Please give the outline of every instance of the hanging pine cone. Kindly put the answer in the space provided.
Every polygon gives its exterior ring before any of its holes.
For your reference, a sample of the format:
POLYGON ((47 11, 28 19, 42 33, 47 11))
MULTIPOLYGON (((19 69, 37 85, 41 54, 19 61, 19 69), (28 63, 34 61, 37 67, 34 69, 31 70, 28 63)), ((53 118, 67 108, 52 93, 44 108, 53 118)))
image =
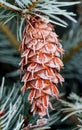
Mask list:
POLYGON ((28 97, 28 101, 32 104, 31 112, 35 113, 33 114, 37 113, 42 117, 46 115, 47 114, 48 116, 48 106, 50 106, 52 108, 51 102, 50 104, 49 99, 50 96, 55 96, 57 99, 59 94, 58 91, 57 86, 60 81, 61 84, 64 80, 60 74, 59 73, 60 69, 63 67, 63 63, 60 59, 61 55, 62 57, 63 51, 61 44, 59 42, 58 37, 54 30, 54 26, 52 24, 48 23, 47 23, 40 18, 38 17, 31 17, 27 25, 24 30, 23 35, 23 39, 21 47, 21 55, 22 59, 20 65, 21 63, 21 67, 20 71, 23 72, 25 72, 25 74, 22 79, 23 83, 24 81, 24 85, 22 88, 23 91, 27 89, 30 89, 30 93, 28 97))

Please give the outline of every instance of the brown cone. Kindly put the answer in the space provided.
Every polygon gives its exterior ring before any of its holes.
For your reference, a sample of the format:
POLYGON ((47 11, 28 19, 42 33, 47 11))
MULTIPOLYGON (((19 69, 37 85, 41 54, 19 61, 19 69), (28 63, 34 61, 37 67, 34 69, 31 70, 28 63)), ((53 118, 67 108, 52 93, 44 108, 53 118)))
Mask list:
POLYGON ((23 91, 27 89, 30 89, 30 93, 28 97, 28 101, 32 104, 31 112, 35 113, 33 114, 37 113, 42 117, 46 115, 47 114, 48 116, 48 106, 50 106, 52 108, 51 102, 50 104, 49 99, 50 96, 55 96, 57 99, 59 94, 58 91, 57 86, 60 81, 61 84, 64 80, 60 74, 59 73, 60 70, 63 66, 63 64, 60 58, 62 55, 64 51, 62 48, 61 44, 59 42, 57 34, 55 32, 53 25, 49 23, 47 23, 40 18, 36 17, 31 17, 28 24, 27 25, 24 30, 23 37, 23 39, 21 47, 21 55, 22 59, 20 64, 21 64, 20 72, 25 72, 25 75, 23 76, 22 81, 24 82, 24 86, 22 88, 23 91))

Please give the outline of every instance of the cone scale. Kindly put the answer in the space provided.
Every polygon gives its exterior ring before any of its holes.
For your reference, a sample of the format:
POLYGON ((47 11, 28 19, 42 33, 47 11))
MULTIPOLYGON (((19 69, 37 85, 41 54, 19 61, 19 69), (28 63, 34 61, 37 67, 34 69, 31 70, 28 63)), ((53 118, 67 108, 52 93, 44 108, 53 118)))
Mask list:
POLYGON ((57 35, 55 32, 54 27, 51 23, 47 23, 40 18, 38 17, 31 17, 29 20, 29 21, 24 30, 23 34, 23 38, 22 43, 20 48, 21 52, 21 55, 22 59, 20 63, 21 66, 20 71, 25 73, 22 78, 22 80, 24 83, 22 90, 25 91, 26 89, 30 89, 30 92, 28 97, 28 101, 32 104, 31 111, 34 114, 38 113, 41 118, 46 115, 48 115, 48 107, 50 106, 52 110, 52 106, 49 100, 49 99, 51 96, 55 96, 57 99, 59 95, 58 88, 57 90, 58 83, 62 83, 64 81, 63 77, 59 74, 60 71, 63 66, 61 59, 60 59, 64 51, 65 50, 63 50, 57 35))

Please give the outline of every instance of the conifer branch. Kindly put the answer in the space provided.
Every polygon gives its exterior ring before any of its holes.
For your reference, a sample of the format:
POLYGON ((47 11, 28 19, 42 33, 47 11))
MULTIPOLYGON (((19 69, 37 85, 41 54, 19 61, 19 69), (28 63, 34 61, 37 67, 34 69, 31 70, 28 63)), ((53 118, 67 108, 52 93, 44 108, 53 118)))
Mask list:
POLYGON ((63 108, 61 109, 64 115, 64 112, 66 114, 65 118, 64 116, 62 120, 61 119, 62 122, 69 118, 70 118, 71 121, 75 123, 74 124, 78 125, 76 126, 78 127, 73 130, 79 129, 77 130, 82 130, 82 101, 81 97, 75 94, 76 93, 71 93, 69 97, 67 98, 70 99, 70 103, 69 101, 61 100, 60 99, 61 104, 62 102, 63 108))
POLYGON ((23 109, 22 101, 22 97, 19 91, 20 90, 16 88, 15 85, 13 85, 12 90, 11 92, 11 88, 7 88, 6 85, 4 88, 4 79, 3 77, 2 83, 0 87, 0 114, 2 111, 2 115, 0 115, 0 130, 12 130, 10 129, 15 130, 20 130, 22 125, 23 125, 24 120, 22 115, 21 114, 21 113, 23 109))
POLYGON ((13 5, 2 0, 0 0, 0 6, 5 8, 9 10, 16 11, 21 11, 21 9, 13 5))
POLYGON ((33 1, 33 0, 32 1, 28 0, 29 1, 25 0, 14 0, 16 1, 12 4, 10 4, 10 3, 3 0, 0 0, 0 6, 2 7, 6 7, 6 8, 15 12, 19 12, 20 16, 29 15, 27 14, 39 16, 41 18, 45 19, 45 21, 50 22, 57 25, 65 27, 68 25, 67 22, 66 22, 59 17, 59 15, 61 15, 65 17, 74 22, 76 22, 76 20, 71 16, 75 16, 75 14, 71 12, 66 11, 68 10, 61 9, 61 7, 70 6, 81 3, 79 2, 58 2, 55 0, 56 1, 52 0, 53 1, 48 0, 44 1, 46 0, 37 0, 33 1), (44 17, 47 16, 49 17, 44 17), (16 3, 16 7, 15 5, 16 3))

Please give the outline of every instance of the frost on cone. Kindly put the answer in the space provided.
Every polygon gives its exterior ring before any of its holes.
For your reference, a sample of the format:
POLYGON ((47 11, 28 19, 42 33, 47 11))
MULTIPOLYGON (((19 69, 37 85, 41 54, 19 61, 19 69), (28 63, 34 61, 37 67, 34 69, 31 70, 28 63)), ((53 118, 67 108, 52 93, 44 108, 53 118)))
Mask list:
POLYGON ((22 79, 23 83, 24 81, 24 85, 22 88, 23 91, 27 89, 30 89, 30 93, 28 97, 28 101, 32 104, 31 112, 36 113, 38 113, 40 116, 41 117, 45 116, 47 114, 48 116, 48 106, 50 106, 52 108, 51 102, 50 104, 49 99, 50 96, 56 96, 54 97, 58 98, 58 91, 57 86, 60 81, 61 84, 64 80, 60 74, 59 73, 60 69, 63 67, 63 63, 60 59, 61 55, 62 57, 63 51, 61 44, 59 42, 57 34, 55 33, 53 25, 49 23, 47 23, 40 18, 38 17, 31 17, 28 24, 27 25, 24 30, 23 35, 23 39, 21 47, 20 46, 22 60, 21 61, 21 66, 20 70, 21 72, 25 72, 25 74, 22 79))

